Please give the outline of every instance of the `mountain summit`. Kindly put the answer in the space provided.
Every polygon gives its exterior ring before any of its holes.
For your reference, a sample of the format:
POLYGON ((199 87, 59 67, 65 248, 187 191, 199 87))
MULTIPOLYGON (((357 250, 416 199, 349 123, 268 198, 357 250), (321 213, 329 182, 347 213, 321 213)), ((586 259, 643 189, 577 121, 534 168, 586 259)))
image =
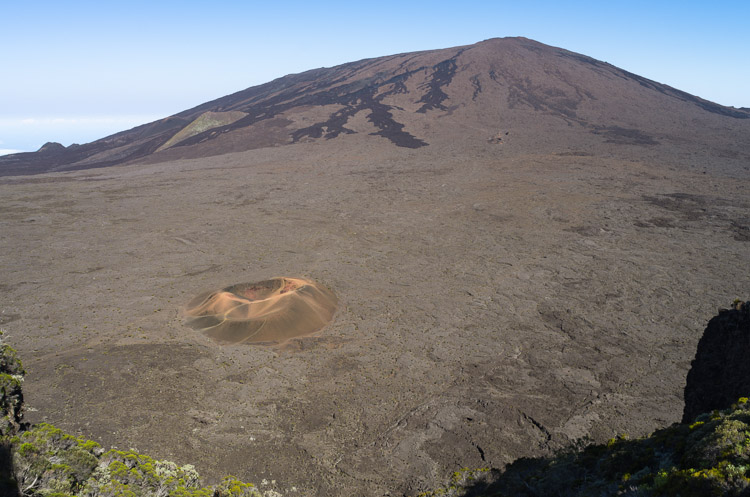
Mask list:
POLYGON ((0 157, 0 175, 31 174, 54 171, 84 169, 138 162, 160 162, 182 158, 195 158, 317 140, 332 140, 347 134, 364 134, 390 141, 393 146, 416 149, 458 139, 477 139, 501 143, 512 135, 526 136, 526 143, 538 147, 541 142, 558 146, 585 142, 653 146, 667 141, 674 144, 701 143, 735 155, 731 130, 750 130, 750 110, 718 105, 591 58, 523 38, 490 39, 473 45, 380 57, 290 75, 203 104, 169 117, 77 147, 44 147, 39 152, 0 157))

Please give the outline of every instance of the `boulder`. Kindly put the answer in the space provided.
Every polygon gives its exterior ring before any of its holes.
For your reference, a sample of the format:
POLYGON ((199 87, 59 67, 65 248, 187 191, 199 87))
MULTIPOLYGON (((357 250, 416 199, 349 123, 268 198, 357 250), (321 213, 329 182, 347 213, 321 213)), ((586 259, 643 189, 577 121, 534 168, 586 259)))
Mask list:
POLYGON ((750 396, 750 302, 738 302, 729 309, 721 309, 718 315, 710 320, 698 345, 696 354, 688 374, 684 395, 685 404, 682 423, 689 423, 699 414, 728 408, 740 398, 750 396))

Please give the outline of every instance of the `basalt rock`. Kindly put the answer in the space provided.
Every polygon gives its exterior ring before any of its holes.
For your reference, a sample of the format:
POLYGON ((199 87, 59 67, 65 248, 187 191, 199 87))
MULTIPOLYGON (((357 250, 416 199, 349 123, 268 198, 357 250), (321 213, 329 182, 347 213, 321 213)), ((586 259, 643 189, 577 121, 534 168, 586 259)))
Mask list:
POLYGON ((688 375, 684 395, 685 403, 683 422, 688 422, 701 413, 727 408, 740 398, 750 396, 750 315, 750 302, 736 302, 731 309, 721 309, 719 314, 710 320, 698 345, 697 351, 688 375))

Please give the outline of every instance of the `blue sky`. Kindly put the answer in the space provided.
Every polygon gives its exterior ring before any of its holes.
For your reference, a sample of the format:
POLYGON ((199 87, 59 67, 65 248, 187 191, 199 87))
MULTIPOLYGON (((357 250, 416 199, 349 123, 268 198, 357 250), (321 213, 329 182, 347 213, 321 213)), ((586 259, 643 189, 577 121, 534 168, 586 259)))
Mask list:
POLYGON ((589 55, 627 70, 724 105, 750 108, 750 1, 538 1, 425 1, 329 2, 289 1, 265 2, 213 0, 101 2, 83 1, 53 2, 30 0, 0 3, 0 150, 37 150, 44 142, 83 143, 184 110, 200 103, 294 72, 389 54, 470 44, 492 37, 521 36, 589 55))

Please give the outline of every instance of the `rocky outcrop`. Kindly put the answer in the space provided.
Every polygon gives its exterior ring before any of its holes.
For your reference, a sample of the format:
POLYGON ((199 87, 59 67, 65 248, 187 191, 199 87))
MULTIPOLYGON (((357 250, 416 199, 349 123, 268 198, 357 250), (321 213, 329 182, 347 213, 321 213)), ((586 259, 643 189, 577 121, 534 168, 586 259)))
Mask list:
POLYGON ((46 142, 36 153, 56 153, 63 152, 66 147, 61 144, 57 142, 46 142))
POLYGON ((684 394, 685 404, 683 418, 684 424, 702 413, 727 408, 739 398, 750 396, 750 320, 750 302, 736 302, 731 309, 721 309, 719 314, 710 320, 698 345, 697 351, 687 378, 684 394))

